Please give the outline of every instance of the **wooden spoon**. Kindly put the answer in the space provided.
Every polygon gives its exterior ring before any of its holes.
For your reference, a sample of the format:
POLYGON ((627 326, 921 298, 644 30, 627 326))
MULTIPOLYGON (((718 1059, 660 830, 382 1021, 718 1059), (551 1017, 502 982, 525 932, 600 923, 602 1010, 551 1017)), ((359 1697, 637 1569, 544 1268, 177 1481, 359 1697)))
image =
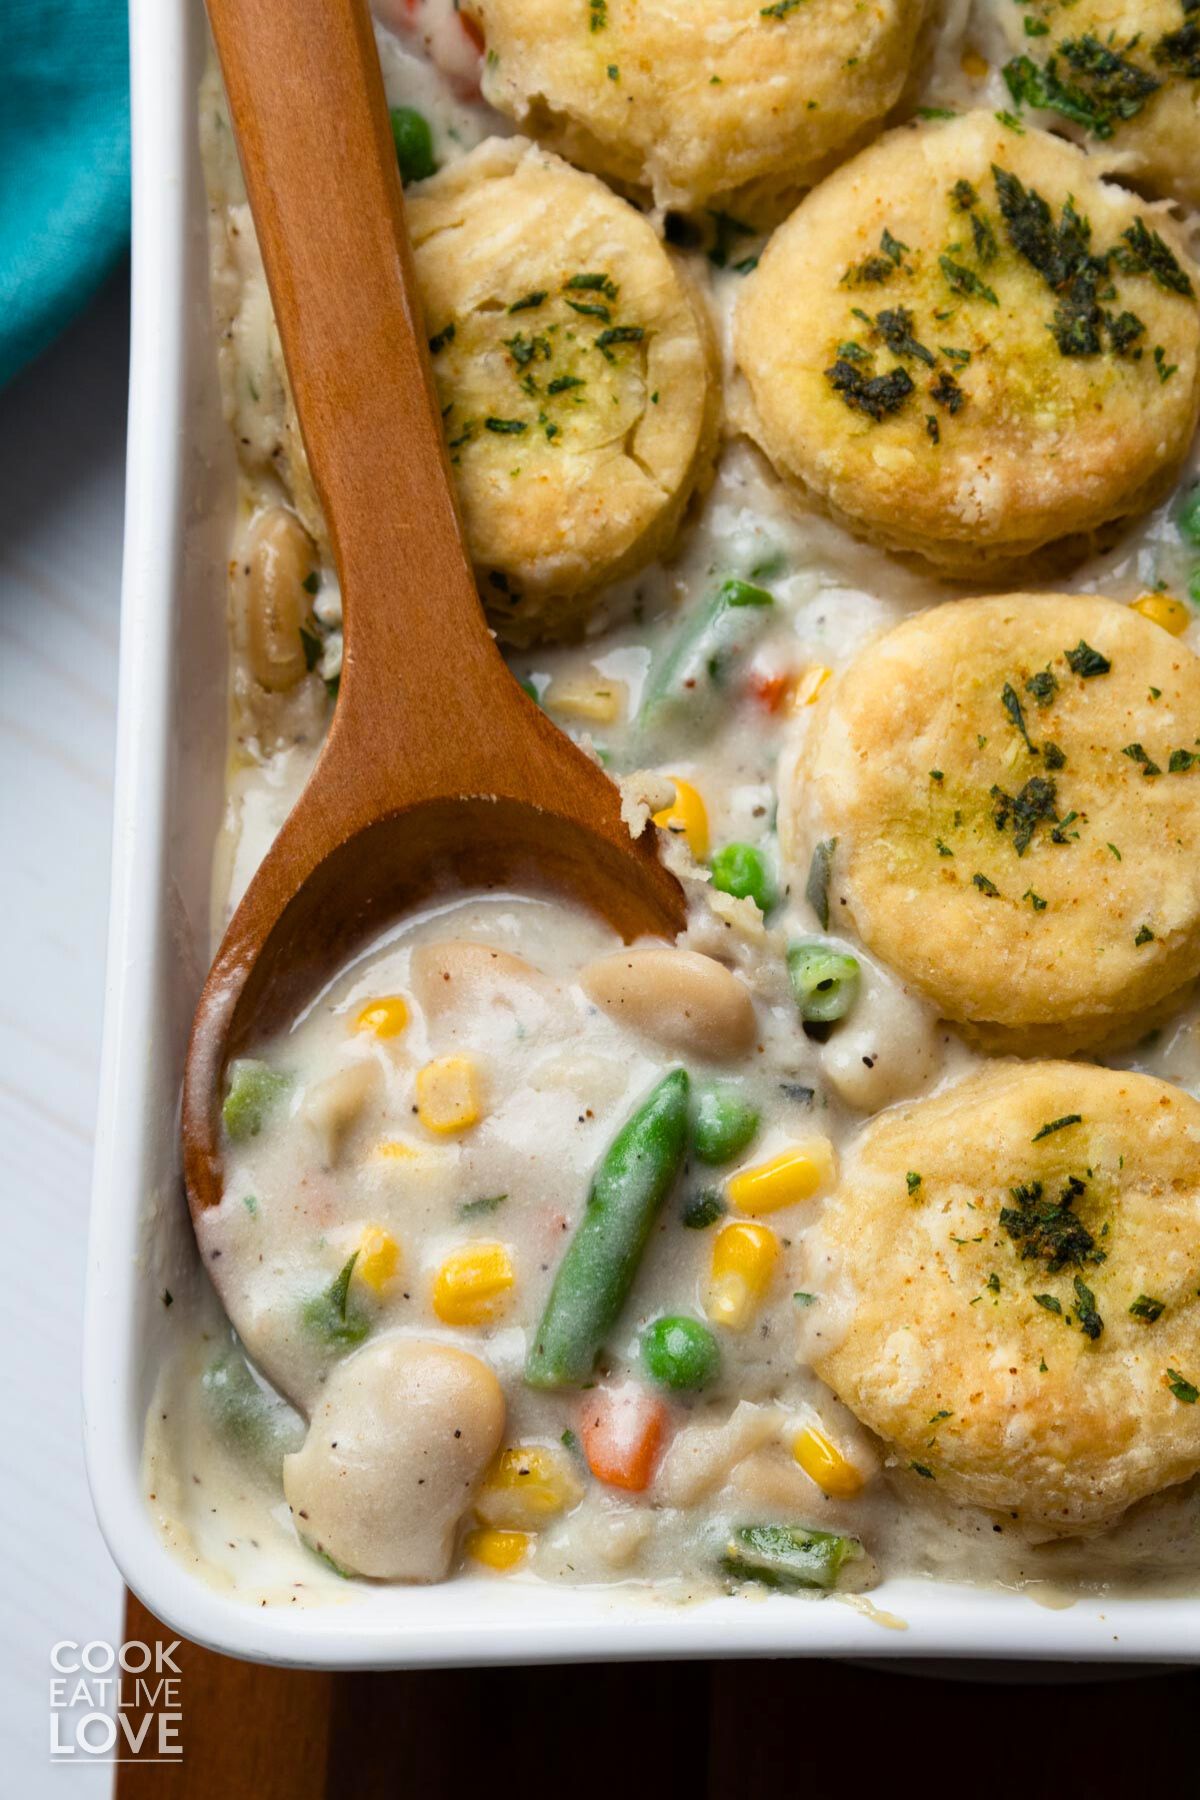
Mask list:
POLYGON ((445 887, 554 889, 604 915, 626 940, 641 934, 674 936, 684 925, 683 893, 645 840, 630 839, 614 784, 545 717, 510 674, 485 624, 458 520, 403 215, 402 195, 374 37, 364 0, 209 0, 208 10, 309 462, 328 526, 342 588, 345 654, 336 716, 315 769, 231 921, 200 998, 188 1049, 183 1098, 184 1174, 193 1213, 220 1201, 220 1094, 226 1059, 289 1018, 349 950, 403 911, 445 887))

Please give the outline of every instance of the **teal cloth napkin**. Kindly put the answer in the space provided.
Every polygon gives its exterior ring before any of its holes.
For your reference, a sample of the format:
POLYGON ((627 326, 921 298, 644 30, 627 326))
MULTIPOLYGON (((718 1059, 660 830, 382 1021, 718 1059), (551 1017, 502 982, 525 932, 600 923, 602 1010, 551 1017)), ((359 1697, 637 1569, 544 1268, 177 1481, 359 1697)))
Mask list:
POLYGON ((0 0, 0 386, 40 351, 85 303, 122 255, 129 235, 129 129, 127 20, 125 0, 0 0))

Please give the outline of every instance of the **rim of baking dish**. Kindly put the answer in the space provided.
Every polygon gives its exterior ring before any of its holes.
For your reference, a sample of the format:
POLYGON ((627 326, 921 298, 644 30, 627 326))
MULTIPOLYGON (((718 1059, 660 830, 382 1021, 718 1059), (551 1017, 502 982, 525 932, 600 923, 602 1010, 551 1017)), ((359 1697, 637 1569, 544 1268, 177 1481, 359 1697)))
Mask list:
POLYGON ((669 1594, 635 1586, 565 1587, 519 1578, 465 1577, 434 1588, 351 1587, 327 1604, 255 1606, 208 1585, 162 1544, 146 1502, 140 1470, 146 1302, 157 1208, 178 1203, 177 1122, 154 1103, 152 1069, 180 1046, 164 1046, 161 989, 165 958, 178 957, 167 881, 173 681, 183 528, 192 499, 185 481, 185 371, 189 330, 197 329, 185 251, 195 220, 196 94, 204 34, 201 0, 131 0, 133 203, 132 345, 110 929, 85 1312, 83 1399, 88 1472, 101 1529, 128 1585, 168 1627, 211 1649, 270 1663, 350 1669, 664 1657, 795 1656, 1177 1662, 1200 1660, 1200 1599, 1087 1595, 1062 1611, 1038 1604, 1029 1593, 909 1578, 885 1582, 866 1608, 852 1599, 715 1598, 683 1604, 669 1594), (881 1629, 880 1612, 904 1621, 906 1629, 881 1629))

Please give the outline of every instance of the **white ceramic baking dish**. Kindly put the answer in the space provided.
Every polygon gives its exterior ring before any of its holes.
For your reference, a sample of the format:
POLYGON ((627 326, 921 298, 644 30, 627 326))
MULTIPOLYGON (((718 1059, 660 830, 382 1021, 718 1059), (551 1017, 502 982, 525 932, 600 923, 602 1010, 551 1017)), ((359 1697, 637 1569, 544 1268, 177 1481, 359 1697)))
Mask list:
POLYGON ((196 1260, 177 1164, 177 1096, 186 1032, 208 954, 210 870, 224 777, 226 710, 224 570, 234 475, 219 404, 208 301, 204 203, 194 116, 205 43, 202 0, 132 0, 134 191, 133 339, 111 930, 87 1297, 84 1403, 88 1464, 100 1524, 126 1581, 172 1629, 210 1647, 262 1661, 348 1668, 652 1657, 824 1655, 1186 1661, 1200 1659, 1200 1599, 1090 1599, 1053 1611, 1016 1592, 981 1591, 917 1580, 891 1581, 871 1598, 909 1628, 891 1631, 839 1601, 721 1599, 681 1606, 643 1593, 470 1578, 432 1589, 349 1586, 339 1604, 305 1609, 246 1606, 197 1578, 161 1546, 143 1498, 138 1466, 142 1427, 157 1367, 205 1278, 196 1260))

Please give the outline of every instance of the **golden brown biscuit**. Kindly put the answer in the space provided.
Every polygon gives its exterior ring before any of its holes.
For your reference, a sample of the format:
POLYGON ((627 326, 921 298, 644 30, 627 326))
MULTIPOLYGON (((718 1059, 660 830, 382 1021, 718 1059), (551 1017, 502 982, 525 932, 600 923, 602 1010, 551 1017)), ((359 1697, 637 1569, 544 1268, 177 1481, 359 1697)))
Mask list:
POLYGON ((900 96, 925 10, 922 0, 685 0, 464 0, 463 10, 478 22, 488 44, 482 84, 487 99, 531 135, 553 146, 572 161, 634 188, 648 189, 660 205, 723 205, 744 218, 770 214, 784 193, 796 194, 875 127, 900 96))
POLYGON ((886 1112, 865 1129, 807 1246, 806 1285, 824 1289, 808 1326, 816 1372, 933 1492, 1017 1517, 1026 1525, 1063 1534, 1108 1524, 1131 1503, 1196 1473, 1200 1461, 1200 1103, 1178 1089, 1144 1076, 1068 1063, 996 1066, 932 1099, 886 1112))
POLYGON ((717 407, 708 325, 648 222, 598 181, 521 139, 493 140, 408 192, 408 222, 468 543, 489 617, 502 636, 517 643, 560 633, 581 622, 596 589, 631 573, 668 548, 688 500, 710 467, 717 407))
POLYGON ((788 854, 804 867, 815 843, 835 839, 830 913, 942 1011, 992 1048, 1064 1053, 1118 1036, 1200 974, 1200 660, 1184 644, 1128 607, 1093 596, 1013 595, 948 603, 910 619, 863 650, 819 701, 800 753, 787 823, 788 854))
POLYGON ((1015 54, 1004 72, 1017 103, 1045 111, 1046 122, 1087 139, 1098 153, 1123 174, 1191 205, 1200 204, 1200 22, 1185 0, 999 0, 999 19, 1015 54))
POLYGON ((923 123, 890 134, 825 181, 775 234, 744 289, 735 324, 735 350, 753 402, 746 423, 782 476, 821 499, 833 513, 881 544, 919 554, 944 570, 982 576, 1056 541, 1140 513, 1171 489, 1200 415, 1200 278, 1170 221, 1099 176, 1082 151, 1045 133, 1008 130, 989 113, 971 113, 950 123, 923 123))

